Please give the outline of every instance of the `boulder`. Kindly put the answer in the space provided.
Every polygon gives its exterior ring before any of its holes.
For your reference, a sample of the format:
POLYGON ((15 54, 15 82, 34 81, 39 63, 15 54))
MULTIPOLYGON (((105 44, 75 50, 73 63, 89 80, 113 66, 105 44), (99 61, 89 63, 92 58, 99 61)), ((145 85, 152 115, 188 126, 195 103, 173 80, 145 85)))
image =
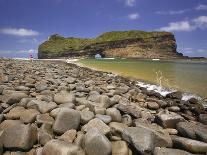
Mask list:
POLYGON ((199 117, 199 121, 204 124, 207 125, 207 114, 200 114, 199 117))
POLYGON ((105 124, 104 122, 97 118, 95 118, 93 119, 83 126, 81 130, 84 132, 88 132, 90 129, 95 128, 99 130, 99 131, 105 135, 110 133, 110 127, 105 124))
POLYGON ((103 108, 107 108, 110 107, 111 103, 110 102, 110 98, 108 96, 104 95, 99 95, 95 101, 96 105, 103 108))
POLYGON ((182 150, 176 149, 166 148, 162 147, 157 147, 154 149, 154 153, 152 154, 157 155, 193 155, 190 153, 182 150))
POLYGON ((93 129, 88 130, 88 131, 85 136, 84 141, 85 148, 86 154, 91 155, 111 155, 112 150, 110 141, 107 138, 107 137, 98 130, 93 128, 93 129))
POLYGON ((124 129, 126 129, 128 126, 122 123, 115 122, 111 122, 110 124, 109 122, 109 125, 112 135, 116 136, 121 137, 122 133, 123 133, 124 129))
POLYGON ((80 111, 81 120, 81 124, 86 124, 87 123, 94 118, 94 113, 90 111, 82 111, 81 113, 80 111))
POLYGON ((173 135, 175 136, 171 136, 173 143, 173 147, 184 150, 188 151, 192 153, 198 153, 196 154, 202 153, 206 153, 207 151, 207 143, 206 143, 199 141, 186 138, 180 137, 173 135))
POLYGON ((99 114, 104 115, 106 112, 106 108, 99 107, 95 107, 94 110, 95 114, 99 114))
POLYGON ((74 103, 76 99, 74 94, 73 93, 69 93, 65 91, 61 91, 60 93, 56 94, 55 93, 54 100, 57 104, 71 103, 74 103))
POLYGON ((80 122, 80 113, 78 111, 71 109, 66 109, 61 111, 60 111, 57 116, 55 120, 55 124, 54 122, 53 127, 54 132, 56 132, 58 134, 62 134, 66 132, 67 130, 74 129, 78 129, 80 122))
POLYGON ((39 125, 46 124, 50 124, 51 126, 54 122, 54 121, 53 117, 49 116, 49 114, 47 113, 43 114, 41 114, 37 115, 36 119, 36 123, 39 125))
POLYGON ((111 141, 112 147, 112 155, 129 155, 129 149, 127 143, 124 141, 113 141, 112 143, 111 141))
POLYGON ((46 90, 48 86, 46 82, 45 81, 41 81, 36 83, 35 84, 35 88, 37 92, 40 92, 46 90))
POLYGON ((178 91, 174 92, 173 92, 166 95, 167 98, 178 99, 180 99, 181 101, 182 97, 182 92, 178 91))
POLYGON ((20 124, 22 125, 17 125, 13 127, 7 129, 3 132, 2 136, 3 146, 8 150, 19 150, 19 151, 23 150, 27 150, 31 149, 34 144, 36 143, 37 139, 37 131, 36 127, 35 127, 28 125, 24 125, 20 124))
POLYGON ((32 109, 38 109, 38 111, 42 113, 46 113, 49 112, 57 107, 57 104, 54 102, 48 102, 50 103, 43 101, 37 100, 33 100, 31 101, 27 104, 27 108, 32 109))
POLYGON ((20 120, 25 123, 32 123, 36 120, 36 116, 41 113, 35 109, 26 109, 26 110, 22 112, 20 116, 20 120))
POLYGON ((73 143, 74 139, 75 140, 77 132, 77 131, 73 129, 71 130, 66 131, 63 135, 61 135, 58 139, 65 141, 69 143, 73 143))
POLYGON ((28 95, 22 92, 15 92, 10 95, 9 96, 6 103, 10 105, 12 105, 12 104, 20 102, 21 99, 23 98, 27 98, 28 96, 28 95))
POLYGON ((104 123, 109 124, 112 120, 111 116, 106 115, 96 114, 95 117, 103 121, 104 123))
POLYGON ((159 104, 155 102, 147 102, 147 105, 150 110, 158 110, 159 108, 159 104))
POLYGON ((133 146, 134 146, 137 151, 142 154, 148 154, 152 153, 155 147, 172 147, 172 141, 168 133, 161 129, 162 128, 155 125, 150 125, 150 124, 146 126, 142 124, 138 125, 140 126, 134 127, 129 127, 123 130, 122 138, 133 146))
POLYGON ((23 124, 20 120, 4 120, 0 125, 0 130, 5 130, 15 126, 23 124))
POLYGON ((9 111, 10 112, 6 114, 3 116, 7 119, 19 119, 21 114, 25 111, 25 108, 20 106, 17 106, 13 108, 9 111))
POLYGON ((15 87, 15 90, 18 91, 29 91, 31 89, 29 87, 23 86, 19 86, 15 87))
POLYGON ((52 140, 50 141, 44 145, 42 152, 42 155, 85 155, 84 151, 83 151, 78 145, 74 144, 59 140, 52 140))
POLYGON ((54 117, 55 118, 56 118, 58 114, 62 111, 69 109, 71 108, 64 107, 61 107, 53 109, 50 113, 50 116, 54 117))
POLYGON ((162 111, 156 115, 155 122, 164 127, 165 128, 176 128, 176 124, 180 122, 184 121, 184 118, 178 114, 173 112, 163 111, 162 111))
POLYGON ((38 143, 44 146, 45 144, 54 138, 54 136, 53 135, 49 133, 44 130, 40 129, 38 132, 38 143))
POLYGON ((130 115, 126 114, 122 116, 122 122, 121 120, 122 123, 128 125, 126 126, 131 126, 132 124, 132 117, 130 115))
POLYGON ((121 116, 120 111, 115 108, 108 108, 106 111, 106 115, 107 115, 111 116, 112 120, 112 121, 117 122, 121 122, 121 118, 122 120, 121 116))

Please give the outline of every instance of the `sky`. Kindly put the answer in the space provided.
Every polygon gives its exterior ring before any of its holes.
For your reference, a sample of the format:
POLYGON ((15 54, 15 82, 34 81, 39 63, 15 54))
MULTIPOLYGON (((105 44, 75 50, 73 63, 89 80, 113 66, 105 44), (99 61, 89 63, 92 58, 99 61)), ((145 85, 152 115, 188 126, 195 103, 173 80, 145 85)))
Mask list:
POLYGON ((207 0, 0 0, 0 57, 28 57, 30 52, 31 53, 36 56, 38 50, 38 46, 48 38, 51 34, 59 34, 65 37, 77 37, 90 38, 95 37, 104 32, 120 30, 133 30, 156 31, 169 31, 173 33, 177 41, 177 51, 182 53, 187 56, 207 57, 207 0))

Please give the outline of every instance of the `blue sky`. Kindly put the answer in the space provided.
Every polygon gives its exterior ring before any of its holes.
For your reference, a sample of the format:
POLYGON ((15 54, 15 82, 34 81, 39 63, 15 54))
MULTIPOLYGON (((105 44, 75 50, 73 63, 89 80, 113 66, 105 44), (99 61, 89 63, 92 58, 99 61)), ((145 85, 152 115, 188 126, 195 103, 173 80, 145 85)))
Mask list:
POLYGON ((103 32, 115 30, 129 30, 134 29, 150 31, 158 30, 159 31, 170 31, 174 33, 178 44, 178 51, 189 56, 203 56, 207 57, 207 0, 0 0, 0 56, 13 57, 28 57, 30 51, 33 54, 37 53, 38 45, 48 38, 52 34, 57 33, 66 37, 74 36, 75 37, 83 37, 88 38, 95 37, 103 32))

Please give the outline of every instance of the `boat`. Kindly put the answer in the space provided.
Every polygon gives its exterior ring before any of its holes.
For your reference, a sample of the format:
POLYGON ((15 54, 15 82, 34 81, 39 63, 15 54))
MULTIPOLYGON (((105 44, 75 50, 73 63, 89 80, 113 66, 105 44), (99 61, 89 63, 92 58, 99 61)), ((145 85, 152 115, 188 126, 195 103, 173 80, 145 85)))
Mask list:
POLYGON ((151 59, 154 61, 159 61, 161 59, 151 59))

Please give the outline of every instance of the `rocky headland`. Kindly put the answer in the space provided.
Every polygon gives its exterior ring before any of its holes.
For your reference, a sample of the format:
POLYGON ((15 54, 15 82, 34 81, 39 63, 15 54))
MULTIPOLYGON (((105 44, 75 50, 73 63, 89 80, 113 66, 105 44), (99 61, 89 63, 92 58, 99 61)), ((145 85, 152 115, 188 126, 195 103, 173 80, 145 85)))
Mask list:
POLYGON ((117 31, 107 32, 95 38, 90 39, 76 38, 71 37, 69 38, 65 38, 57 34, 50 36, 47 41, 41 44, 38 49, 38 59, 53 58, 62 58, 67 57, 71 58, 78 57, 94 57, 97 53, 104 57, 108 57, 131 58, 161 58, 166 59, 181 58, 185 58, 182 54, 177 52, 177 47, 175 38, 173 34, 169 32, 148 32, 135 30, 133 31, 117 31))
POLYGON ((181 100, 182 96, 182 92, 174 92, 167 95, 165 97, 153 91, 149 91, 136 85, 136 81, 119 76, 114 76, 110 73, 97 71, 71 64, 67 64, 59 61, 26 61, 18 60, 0 59, 0 155, 106 155, 169 155, 179 155, 206 154, 207 150, 207 111, 201 102, 193 98, 187 101, 181 100))

